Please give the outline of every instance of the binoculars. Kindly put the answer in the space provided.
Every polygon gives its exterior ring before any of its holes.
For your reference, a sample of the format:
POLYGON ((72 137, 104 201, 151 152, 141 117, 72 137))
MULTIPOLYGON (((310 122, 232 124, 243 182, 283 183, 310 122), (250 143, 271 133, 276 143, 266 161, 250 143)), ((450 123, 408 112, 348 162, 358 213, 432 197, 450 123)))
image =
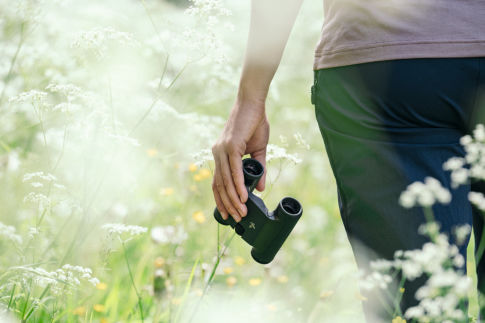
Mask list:
POLYGON ((286 197, 281 200, 275 210, 271 212, 269 212, 262 199, 252 193, 264 172, 264 167, 257 160, 250 158, 242 159, 245 186, 248 192, 248 198, 245 204, 247 208, 247 215, 238 223, 230 215, 225 221, 216 207, 214 211, 214 217, 221 225, 230 225, 235 231, 244 240, 253 247, 251 251, 252 258, 257 262, 261 264, 266 264, 272 261, 288 236, 302 215, 302 205, 295 199, 290 197, 286 197))

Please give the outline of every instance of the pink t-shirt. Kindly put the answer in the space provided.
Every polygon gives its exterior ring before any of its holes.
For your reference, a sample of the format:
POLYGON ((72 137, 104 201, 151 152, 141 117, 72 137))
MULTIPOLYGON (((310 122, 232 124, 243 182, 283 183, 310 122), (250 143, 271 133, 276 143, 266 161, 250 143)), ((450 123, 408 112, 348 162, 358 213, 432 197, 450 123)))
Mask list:
POLYGON ((324 22, 321 32, 321 36, 315 50, 314 70, 325 68, 383 60, 412 58, 469 57, 485 57, 485 0, 324 0, 324 22))

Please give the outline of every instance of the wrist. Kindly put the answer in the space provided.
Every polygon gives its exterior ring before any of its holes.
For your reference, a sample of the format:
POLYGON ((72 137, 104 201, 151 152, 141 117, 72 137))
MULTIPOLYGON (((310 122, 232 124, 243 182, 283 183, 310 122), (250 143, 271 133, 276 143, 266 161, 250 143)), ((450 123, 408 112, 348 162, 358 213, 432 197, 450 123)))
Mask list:
POLYGON ((236 101, 237 106, 246 108, 247 107, 264 111, 265 109, 265 103, 268 91, 265 89, 257 89, 249 87, 243 86, 241 85, 238 90, 236 101))

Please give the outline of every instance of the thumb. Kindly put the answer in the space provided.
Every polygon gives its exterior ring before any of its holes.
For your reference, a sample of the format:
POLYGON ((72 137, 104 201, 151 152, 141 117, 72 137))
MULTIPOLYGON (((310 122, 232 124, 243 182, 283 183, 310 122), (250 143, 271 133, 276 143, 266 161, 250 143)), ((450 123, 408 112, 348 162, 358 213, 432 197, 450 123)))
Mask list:
POLYGON ((266 173, 266 146, 265 148, 259 151, 250 154, 251 158, 255 159, 261 163, 263 167, 264 171, 263 170, 263 175, 260 179, 256 187, 256 189, 260 192, 264 191, 265 187, 266 173))

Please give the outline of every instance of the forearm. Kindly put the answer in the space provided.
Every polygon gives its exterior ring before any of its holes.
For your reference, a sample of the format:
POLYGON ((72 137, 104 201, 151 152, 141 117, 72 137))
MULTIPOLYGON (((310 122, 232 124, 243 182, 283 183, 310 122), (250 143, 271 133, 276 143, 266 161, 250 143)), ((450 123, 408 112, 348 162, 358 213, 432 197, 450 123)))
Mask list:
POLYGON ((282 55, 303 0, 252 0, 250 27, 242 73, 239 86, 238 101, 259 101, 264 102, 268 92, 269 86, 280 63, 282 55))

